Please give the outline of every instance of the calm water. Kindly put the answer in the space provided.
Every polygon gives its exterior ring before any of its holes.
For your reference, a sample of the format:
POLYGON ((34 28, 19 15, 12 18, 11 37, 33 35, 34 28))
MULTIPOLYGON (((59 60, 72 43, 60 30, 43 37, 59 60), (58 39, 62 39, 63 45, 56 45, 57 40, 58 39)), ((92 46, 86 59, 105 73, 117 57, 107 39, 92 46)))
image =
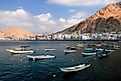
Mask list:
MULTIPOLYGON (((65 50, 66 45, 74 45, 80 43, 79 41, 19 41, 21 42, 14 41, 12 42, 0 42, 0 81, 120 81, 121 79, 121 51, 120 49, 115 51, 111 53, 109 57, 100 60, 95 57, 96 56, 82 57, 81 52, 79 49, 77 53, 66 54, 66 56, 63 51, 64 48, 65 50), (47 48, 57 48, 57 51, 53 51, 52 53, 57 57, 53 59, 47 59, 35 61, 29 61, 25 54, 20 54, 12 55, 7 52, 6 49, 12 47, 16 47, 19 45, 29 45, 34 49, 36 50, 36 54, 37 54, 41 55, 42 49, 47 48), (74 65, 87 62, 88 60, 92 65, 91 67, 79 72, 65 74, 62 72, 61 72, 59 68, 62 67, 74 65), (53 75, 56 75, 54 78, 53 75), (22 58, 22 62, 21 60, 22 58)), ((121 44, 119 43, 118 43, 119 45, 121 44)))

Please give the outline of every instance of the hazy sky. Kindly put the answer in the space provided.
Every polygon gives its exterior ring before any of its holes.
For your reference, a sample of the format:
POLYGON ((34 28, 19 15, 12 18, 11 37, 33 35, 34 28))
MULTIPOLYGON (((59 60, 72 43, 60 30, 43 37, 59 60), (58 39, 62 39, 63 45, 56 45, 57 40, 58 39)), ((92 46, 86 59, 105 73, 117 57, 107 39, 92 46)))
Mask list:
POLYGON ((0 0, 0 29, 2 29, 5 27, 17 27, 26 29, 30 30, 34 32, 41 33, 50 33, 65 29, 66 28, 71 26, 79 22, 85 18, 88 17, 93 14, 101 8, 102 8, 108 4, 112 2, 116 2, 121 0, 0 0))

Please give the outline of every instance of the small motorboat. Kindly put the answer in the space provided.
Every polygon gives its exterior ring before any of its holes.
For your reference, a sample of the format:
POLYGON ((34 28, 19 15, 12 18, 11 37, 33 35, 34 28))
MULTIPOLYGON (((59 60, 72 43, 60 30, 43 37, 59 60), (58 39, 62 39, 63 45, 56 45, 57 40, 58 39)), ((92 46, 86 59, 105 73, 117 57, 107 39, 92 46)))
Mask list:
POLYGON ((75 50, 67 50, 69 49, 63 51, 66 53, 75 53, 77 51, 75 50))
POLYGON ((109 56, 107 52, 105 51, 99 51, 97 55, 99 59, 101 59, 105 57, 109 56))
POLYGON ((114 45, 114 49, 120 49, 120 46, 116 45, 114 45))
POLYGON ((104 48, 99 46, 98 48, 97 46, 95 50, 98 51, 103 51, 104 49, 104 48))
POLYGON ((114 46, 112 45, 108 45, 104 47, 106 52, 113 52, 114 50, 114 46))
POLYGON ((47 48, 43 50, 47 51, 56 51, 58 49, 52 48, 47 48))
POLYGON ((63 72, 74 72, 82 70, 91 66, 91 64, 87 63, 89 64, 81 64, 76 66, 68 67, 61 68, 59 69, 63 72))
POLYGON ((97 55, 99 59, 101 59, 108 56, 108 54, 99 54, 97 55))
POLYGON ((37 56, 33 55, 27 55, 28 58, 34 60, 44 59, 55 58, 55 56, 51 55, 47 54, 49 55, 35 55, 37 56))
POLYGON ((85 49, 82 53, 82 55, 86 56, 95 55, 96 55, 96 51, 92 48, 85 48, 85 49))
POLYGON ((76 52, 76 48, 74 47, 67 46, 65 50, 63 51, 66 53, 75 53, 76 52))
POLYGON ((35 51, 29 47, 31 46, 26 45, 28 46, 23 45, 25 46, 22 45, 21 46, 17 48, 13 48, 7 49, 7 51, 14 54, 18 54, 29 53, 33 53, 35 51))

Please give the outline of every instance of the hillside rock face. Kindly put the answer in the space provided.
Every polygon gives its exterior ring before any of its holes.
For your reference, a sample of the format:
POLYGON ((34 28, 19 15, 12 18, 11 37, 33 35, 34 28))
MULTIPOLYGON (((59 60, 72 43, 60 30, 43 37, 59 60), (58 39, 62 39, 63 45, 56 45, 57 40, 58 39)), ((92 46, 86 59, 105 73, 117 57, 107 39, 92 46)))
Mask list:
POLYGON ((34 35, 32 33, 26 30, 18 28, 12 27, 8 27, 6 28, 2 30, 1 30, 0 34, 0 38, 4 38, 17 39, 29 36, 34 35))
POLYGON ((75 25, 60 32, 57 33, 67 34, 77 32, 81 31, 79 32, 84 33, 95 33, 110 32, 117 32, 121 31, 121 2, 117 2, 119 3, 114 3, 110 4, 98 11, 93 15, 91 17, 87 18, 79 23, 75 25))

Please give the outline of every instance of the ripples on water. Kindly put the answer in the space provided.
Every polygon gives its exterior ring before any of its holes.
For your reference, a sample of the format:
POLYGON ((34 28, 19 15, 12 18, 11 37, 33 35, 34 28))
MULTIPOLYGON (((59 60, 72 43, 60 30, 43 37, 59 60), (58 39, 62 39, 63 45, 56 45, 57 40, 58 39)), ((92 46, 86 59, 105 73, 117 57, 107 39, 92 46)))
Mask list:
POLYGON ((65 55, 63 51, 64 48, 65 50, 66 45, 74 45, 80 43, 79 41, 14 41, 12 42, 0 42, 0 81, 41 81, 117 81, 115 80, 120 81, 121 79, 121 55, 121 51, 120 49, 113 52, 112 52, 110 56, 106 58, 100 60, 95 57, 96 56, 82 57, 81 52, 81 50, 80 50, 76 53, 67 54, 65 55), (35 53, 40 54, 40 51, 45 48, 57 48, 57 51, 53 52, 52 53, 57 57, 54 59, 47 59, 35 61, 29 61, 25 54, 22 54, 12 55, 7 52, 6 49, 12 47, 16 47, 19 45, 29 45, 34 49, 39 49, 35 51, 37 52, 35 53), (59 68, 61 67, 75 65, 86 62, 87 61, 89 61, 92 65, 91 67, 86 69, 82 71, 71 73, 65 73, 61 72, 59 68))

